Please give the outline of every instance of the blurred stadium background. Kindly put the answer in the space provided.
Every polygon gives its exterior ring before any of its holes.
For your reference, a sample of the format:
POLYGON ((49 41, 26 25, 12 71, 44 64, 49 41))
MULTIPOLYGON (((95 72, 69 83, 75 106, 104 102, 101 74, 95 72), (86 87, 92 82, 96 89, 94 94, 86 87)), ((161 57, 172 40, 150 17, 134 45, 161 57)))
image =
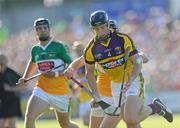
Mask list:
MULTIPOLYGON (((180 0, 109 0, 111 1, 103 0, 0 0, 0 52, 8 56, 9 62, 9 66, 21 74, 22 74, 29 58, 31 48, 37 41, 33 25, 34 20, 40 17, 44 17, 50 19, 53 34, 55 38, 66 42, 73 58, 75 56, 71 47, 74 41, 82 41, 86 45, 93 34, 90 29, 89 18, 90 13, 96 10, 101 9, 106 10, 109 15, 110 19, 114 19, 118 21, 118 26, 123 33, 129 34, 138 48, 148 56, 150 61, 144 65, 143 70, 146 82, 146 103, 151 101, 155 97, 161 98, 173 111, 173 112, 178 114, 180 111, 180 36, 180 0)), ((152 123, 154 127, 171 128, 180 128, 180 118, 176 115, 174 124, 167 124, 161 119, 156 117, 148 119, 145 122, 147 128, 152 123), (150 120, 157 120, 155 124, 150 120)), ((31 93, 34 83, 34 81, 29 83, 27 89, 21 93, 22 99, 22 109, 25 110, 26 103, 27 99, 31 93)), ((78 110, 75 98, 73 104, 72 116, 76 121, 78 117, 78 110)), ((46 119, 54 119, 52 112, 48 111, 42 118, 41 122, 46 119)), ((18 126, 22 126, 23 119, 20 119, 18 126)), ((55 125, 54 127, 58 127, 57 122, 54 121, 55 125)), ((42 128, 49 128, 47 125, 42 128)), ((79 119, 78 122, 82 122, 79 119)))

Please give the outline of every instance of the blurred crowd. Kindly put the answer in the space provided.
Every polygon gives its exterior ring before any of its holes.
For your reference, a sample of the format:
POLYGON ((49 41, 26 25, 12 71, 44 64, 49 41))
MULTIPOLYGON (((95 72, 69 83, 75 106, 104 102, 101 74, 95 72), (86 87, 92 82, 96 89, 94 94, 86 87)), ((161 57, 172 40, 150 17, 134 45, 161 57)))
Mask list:
MULTIPOLYGON (((180 20, 175 20, 167 13, 160 8, 152 7, 146 15, 139 14, 136 11, 130 10, 124 13, 120 13, 117 19, 120 32, 130 35, 130 36, 139 50, 145 53, 149 58, 149 62, 143 66, 146 82, 147 85, 151 87, 153 91, 170 90, 175 90, 180 89, 180 59, 179 61, 180 55, 180 20)), ((9 66, 16 70, 18 72, 22 74, 24 70, 28 60, 30 56, 29 54, 32 46, 37 42, 36 36, 32 25, 32 28, 29 28, 19 33, 10 36, 6 43, 0 46, 0 51, 8 56, 9 62, 9 66)), ((67 20, 60 21, 59 24, 53 26, 52 32, 54 37, 65 42, 69 47, 70 53, 72 50, 72 46, 73 42, 78 41, 83 42, 85 46, 91 38, 93 34, 91 30, 90 25, 83 22, 83 17, 79 16, 74 16, 72 21, 70 24, 65 21, 67 20)), ((71 54, 74 58, 74 54, 73 52, 71 54)), ((51 21, 52 19, 48 19, 51 21)))

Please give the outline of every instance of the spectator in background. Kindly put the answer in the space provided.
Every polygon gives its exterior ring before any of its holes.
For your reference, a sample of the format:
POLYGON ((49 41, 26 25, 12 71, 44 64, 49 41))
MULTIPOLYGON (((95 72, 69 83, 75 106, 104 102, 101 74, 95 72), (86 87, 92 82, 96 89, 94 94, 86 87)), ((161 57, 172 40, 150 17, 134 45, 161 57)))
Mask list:
POLYGON ((15 92, 23 89, 22 85, 21 87, 17 87, 16 84, 18 80, 21 77, 16 72, 8 67, 7 68, 7 63, 8 61, 5 55, 1 54, 0 55, 0 128, 16 128, 16 117, 21 117, 20 96, 15 92))

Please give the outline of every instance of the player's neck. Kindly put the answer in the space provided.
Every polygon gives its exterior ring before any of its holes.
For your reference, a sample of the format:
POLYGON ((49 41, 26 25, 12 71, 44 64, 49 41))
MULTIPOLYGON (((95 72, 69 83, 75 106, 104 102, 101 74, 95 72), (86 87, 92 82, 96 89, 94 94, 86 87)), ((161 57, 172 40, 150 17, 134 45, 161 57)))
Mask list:
POLYGON ((51 39, 50 37, 48 40, 44 41, 40 41, 40 43, 42 46, 46 46, 49 42, 51 39))

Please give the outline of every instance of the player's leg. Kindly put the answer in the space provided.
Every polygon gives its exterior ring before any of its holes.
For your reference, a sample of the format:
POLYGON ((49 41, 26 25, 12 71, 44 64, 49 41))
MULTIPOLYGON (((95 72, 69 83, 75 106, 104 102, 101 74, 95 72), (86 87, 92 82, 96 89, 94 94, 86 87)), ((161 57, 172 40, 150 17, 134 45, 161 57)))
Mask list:
MULTIPOLYGON (((100 126, 102 128, 109 128, 107 127, 111 128, 111 127, 113 128, 118 124, 122 117, 123 109, 123 105, 126 101, 126 97, 124 92, 122 95, 121 104, 121 112, 119 117, 115 116, 110 116, 106 115, 102 122, 100 126)), ((111 81, 111 87, 113 99, 113 103, 110 104, 115 104, 113 105, 118 106, 119 102, 119 100, 121 89, 120 83, 116 83, 111 81)))
POLYGON ((90 114, 90 109, 91 109, 90 105, 90 101, 85 101, 87 102, 80 103, 79 108, 79 112, 81 119, 82 117, 83 123, 84 125, 89 126, 90 114))
POLYGON ((92 128, 99 128, 102 121, 104 117, 100 117, 92 116, 91 114, 90 118, 90 122, 89 127, 92 128))
POLYGON ((158 113, 160 116, 162 111, 163 113, 164 118, 170 122, 173 120, 172 113, 162 102, 157 99, 151 104, 147 106, 148 105, 144 105, 144 89, 143 84, 138 81, 140 80, 135 80, 132 84, 130 88, 128 90, 126 94, 127 94, 127 102, 125 104, 125 120, 127 124, 132 125, 136 128, 135 125, 138 124, 149 116, 153 113, 158 113))
POLYGON ((39 118, 39 115, 43 113, 47 108, 48 110, 49 104, 47 98, 46 93, 44 92, 39 88, 38 88, 34 90, 32 96, 30 97, 28 102, 27 105, 25 116, 25 128, 35 128, 35 121, 38 116, 39 118))
POLYGON ((143 128, 139 125, 141 124, 133 125, 126 124, 126 127, 129 128, 143 128))
MULTIPOLYGON (((122 112, 124 116, 123 115, 124 121, 125 121, 128 128, 130 127, 139 128, 141 128, 137 126, 140 126, 139 122, 135 122, 136 118, 134 118, 134 117, 139 114, 136 114, 137 110, 141 109, 142 105, 139 100, 139 97, 136 97, 136 96, 138 92, 138 88, 135 88, 136 90, 136 94, 135 96, 137 100, 133 101, 133 102, 127 98, 125 97, 130 96, 126 94, 128 93, 122 93, 121 106, 125 105, 124 106, 124 107, 125 108, 121 107, 121 110, 123 108, 125 110, 121 111, 123 110, 120 111, 122 112), (129 108, 135 113, 132 113, 126 110, 130 109, 129 108), (134 104, 135 103, 136 106, 133 106, 134 104)), ((121 83, 116 83, 111 81, 111 84, 112 94, 116 105, 119 105, 119 101, 121 89, 121 83)), ((134 92, 134 86, 130 85, 132 86, 128 89, 130 95, 131 94, 132 96, 133 90, 134 92)))
POLYGON ((105 115, 103 111, 100 107, 100 106, 96 107, 91 108, 90 119, 90 125, 89 123, 90 128, 99 128, 102 121, 105 115))
POLYGON ((134 125, 132 126, 126 123, 124 118, 124 112, 125 114, 124 109, 124 104, 123 104, 122 108, 121 112, 122 110, 122 117, 123 119, 126 124, 126 127, 129 128, 141 128, 140 124, 134 125))
POLYGON ((59 123, 62 128, 78 128, 77 124, 76 124, 72 121, 70 120, 70 116, 69 112, 61 112, 55 111, 56 113, 56 117, 59 123))
POLYGON ((86 111, 86 113, 82 116, 83 122, 84 125, 89 126, 90 115, 90 111, 86 111))
POLYGON ((152 104, 149 104, 150 108, 151 106, 152 112, 151 114, 157 113, 158 114, 161 116, 162 116, 169 122, 173 122, 173 114, 171 110, 164 104, 163 104, 161 100, 157 98, 154 99, 152 104))
POLYGON ((127 99, 126 106, 125 117, 126 118, 125 120, 127 124, 128 128, 141 128, 139 124, 140 122, 144 120, 151 115, 156 113, 165 118, 168 122, 172 122, 173 120, 173 118, 171 110, 162 103, 163 102, 158 99, 155 99, 152 104, 151 104, 148 106, 144 105, 143 99, 139 98, 141 97, 138 98, 138 96, 128 96, 127 99), (132 106, 131 102, 132 104, 133 102, 133 107, 130 106, 132 106), (142 107, 138 106, 141 105, 142 105, 142 107), (138 102, 139 101, 141 102, 138 102), (136 116, 133 116, 134 115, 136 116))
POLYGON ((144 106, 144 84, 142 82, 140 83, 139 79, 135 79, 130 87, 127 91, 126 94, 127 98, 124 109, 124 119, 128 128, 141 128, 140 125, 140 113, 142 113, 143 111, 144 117, 144 118, 148 116, 152 112, 150 108, 148 110, 148 107, 144 106))
MULTIPOLYGON (((94 105, 96 106, 94 106, 92 105, 90 117, 90 128, 99 128, 101 123, 103 120, 105 116, 105 114, 101 107, 99 106, 94 105)), ((105 96, 101 96, 101 99, 105 102, 109 104, 113 104, 114 102, 113 98, 108 96, 109 97, 105 96)))
MULTIPOLYGON (((125 98, 123 93, 122 100, 122 105, 121 110, 122 108, 120 115, 121 116, 110 116, 105 114, 104 118, 101 123, 100 128, 115 128, 122 118, 123 105, 125 101, 125 98)), ((119 89, 121 88, 114 83, 114 84, 111 83, 112 95, 114 96, 108 99, 110 100, 109 102, 107 98, 104 98, 104 102, 105 101, 110 104, 114 104, 116 105, 118 104, 117 97, 119 97, 120 92, 119 89)))
POLYGON ((118 116, 113 116, 105 115, 104 119, 103 119, 99 128, 115 128, 118 123, 119 123, 122 118, 122 115, 118 116))
POLYGON ((143 105, 139 113, 137 121, 138 120, 140 122, 144 120, 150 116, 152 112, 152 108, 148 106, 144 105, 143 105))
POLYGON ((124 104, 122 104, 121 109, 121 115, 119 117, 115 116, 110 116, 106 115, 103 120, 101 125, 100 128, 108 128, 108 127, 112 128, 116 128, 116 127, 121 120, 122 119, 124 119, 124 112, 123 114, 124 108, 124 104))
MULTIPOLYGON (((143 110, 144 104, 144 99, 140 97, 136 96, 127 96, 127 100, 125 104, 124 113, 124 119, 126 123, 127 127, 128 128, 141 128, 139 123, 140 123, 139 115, 141 110, 142 108, 143 110)), ((150 111, 151 112, 145 111, 143 111, 147 113, 145 114, 148 115, 152 112, 150 111)))

